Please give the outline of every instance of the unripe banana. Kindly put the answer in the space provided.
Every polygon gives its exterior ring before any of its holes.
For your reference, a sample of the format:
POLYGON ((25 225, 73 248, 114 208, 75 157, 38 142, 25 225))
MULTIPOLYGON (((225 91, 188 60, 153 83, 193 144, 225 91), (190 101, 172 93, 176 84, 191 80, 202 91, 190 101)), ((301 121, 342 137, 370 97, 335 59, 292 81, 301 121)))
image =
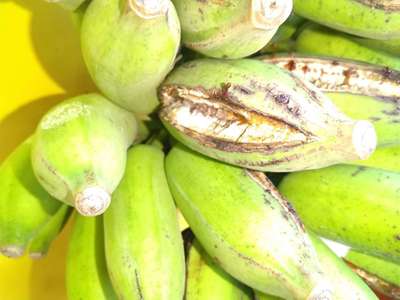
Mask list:
POLYGON ((78 9, 85 1, 86 0, 46 0, 46 1, 51 3, 55 3, 67 10, 74 11, 78 9))
POLYGON ((136 137, 137 131, 137 125, 134 115, 118 107, 99 95, 95 94, 88 94, 69 99, 52 108, 41 120, 36 131, 32 148, 32 162, 35 175, 44 188, 54 197, 68 204, 75 206, 79 213, 89 216, 101 214, 106 210, 110 202, 110 195, 114 190, 122 177, 125 168, 126 158, 126 150, 136 137))
POLYGON ((400 61, 399 57, 384 51, 370 48, 358 42, 349 35, 329 29, 313 23, 310 23, 303 27, 296 40, 296 45, 295 50, 300 53, 325 56, 339 57, 362 61, 387 67, 400 71, 400 61))
MULTIPOLYGON (((338 300, 350 299, 353 300, 375 300, 379 299, 375 295, 363 281, 360 277, 355 274, 345 263, 322 242, 320 238, 313 233, 309 232, 310 237, 319 259, 324 274, 332 287, 333 293, 333 299, 338 300)), ((262 300, 279 299, 256 291, 256 299, 262 300)))
POLYGON ((164 154, 160 149, 149 145, 139 145, 133 147, 128 153, 127 168, 123 179, 113 195, 113 201, 109 209, 104 215, 106 256, 107 263, 113 285, 120 299, 177 299, 182 299, 184 293, 185 275, 185 262, 182 237, 179 229, 175 206, 169 190, 164 171, 164 154))
POLYGON ((349 163, 352 164, 368 167, 383 169, 388 171, 400 173, 400 148, 399 144, 394 146, 378 148, 367 160, 361 160, 353 162, 349 163))
POLYGON ((330 100, 310 84, 275 66, 256 60, 245 59, 228 61, 224 60, 201 59, 181 65, 172 72, 160 88, 159 96, 162 103, 160 117, 166 127, 176 139, 193 149, 211 157, 239 166, 264 171, 291 171, 317 168, 341 162, 367 158, 375 148, 376 142, 375 130, 370 122, 352 120, 337 110, 330 100))
POLYGON ((252 292, 250 289, 234 279, 219 267, 204 250, 197 240, 193 240, 189 245, 187 261, 186 263, 187 267, 186 275, 187 273, 185 299, 188 300, 219 300, 223 299, 236 300, 252 300, 252 292))
POLYGON ((68 300, 116 300, 118 299, 114 291, 107 270, 104 249, 104 244, 103 221, 102 216, 94 217, 85 217, 75 213, 75 221, 68 248, 66 268, 66 285, 68 300))
POLYGON ((90 74, 98 88, 112 101, 125 108, 140 115, 145 116, 154 110, 158 104, 156 92, 157 87, 172 68, 178 50, 180 39, 180 28, 179 21, 174 8, 170 0, 125 0, 121 1, 115 0, 93 0, 86 11, 81 28, 81 35, 82 53, 90 74))
POLYGON ((351 249, 346 255, 345 259, 354 271, 373 289, 393 299, 400 299, 400 265, 395 263, 361 253, 351 249))
POLYGON ((375 39, 387 39, 400 38, 400 2, 397 0, 326 0, 322 2, 318 0, 294 0, 294 9, 295 13, 301 16, 332 28, 352 34, 375 39))
POLYGON ((373 49, 380 50, 398 57, 400 54, 400 38, 387 40, 379 40, 371 39, 359 38, 353 37, 354 40, 361 44, 373 49))
POLYGON ((282 193, 294 206, 306 226, 321 236, 349 245, 363 252, 400 262, 400 220, 399 216, 400 174, 377 169, 354 166, 338 165, 323 169, 293 173, 285 177, 279 185, 279 189, 282 193))
POLYGON ((30 138, 17 147, 14 151, 0 166, 0 253, 10 257, 17 257, 22 255, 29 242, 56 213, 62 203, 51 197, 42 187, 36 179, 32 169, 30 158, 32 139, 30 138))
POLYGON ((346 114, 355 119, 366 119, 372 122, 377 132, 378 142, 378 146, 385 146, 393 144, 400 144, 400 72, 390 69, 364 63, 340 59, 317 57, 301 55, 288 55, 263 56, 258 58, 267 63, 272 63, 291 72, 296 76, 313 84, 320 89, 325 92, 337 107, 346 114))
POLYGON ((255 289, 289 299, 321 299, 324 294, 330 300, 330 288, 323 278, 315 251, 307 234, 293 209, 280 195, 263 173, 250 171, 216 161, 196 153, 180 145, 173 148, 168 155, 166 161, 167 178, 174 198, 180 210, 189 224, 191 229, 205 250, 221 268, 238 280, 255 289))
POLYGON ((63 204, 58 210, 50 219, 40 230, 33 239, 30 243, 29 248, 29 254, 31 258, 40 258, 44 257, 47 253, 49 249, 51 244, 55 239, 61 231, 68 220, 71 213, 73 209, 65 204, 63 204))
POLYGON ((182 40, 185 46, 210 57, 225 58, 239 58, 248 56, 258 51, 268 43, 275 33, 280 25, 287 19, 291 12, 292 8, 292 0, 242 0, 220 1, 178 0, 173 0, 178 13, 182 28, 182 40))

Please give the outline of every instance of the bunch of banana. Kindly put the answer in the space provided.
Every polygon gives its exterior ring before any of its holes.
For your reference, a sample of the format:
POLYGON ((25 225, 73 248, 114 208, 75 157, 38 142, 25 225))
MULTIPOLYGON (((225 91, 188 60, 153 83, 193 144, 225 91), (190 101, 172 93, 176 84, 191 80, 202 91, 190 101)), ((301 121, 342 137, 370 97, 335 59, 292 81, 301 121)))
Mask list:
POLYGON ((103 213, 109 205, 111 200, 111 194, 117 186, 123 175, 126 161, 126 152, 137 136, 137 125, 134 115, 116 106, 98 94, 87 94, 64 101, 49 111, 42 119, 37 127, 32 146, 32 163, 34 172, 38 180, 48 193, 57 199, 75 207, 83 215, 91 216, 103 213))
POLYGON ((170 74, 161 87, 159 92, 162 105, 159 115, 165 126, 176 139, 195 150, 212 157, 238 166, 265 171, 292 171, 317 168, 341 162, 367 158, 375 149, 376 141, 375 129, 369 121, 354 121, 338 111, 329 99, 311 85, 273 65, 267 64, 257 60, 244 59, 231 61, 207 59, 200 59, 180 65, 170 74))
POLYGON ((29 138, 18 147, 0 166, 0 253, 10 257, 18 257, 24 254, 27 247, 32 257, 39 257, 45 255, 51 243, 63 226, 69 214, 69 208, 50 196, 42 187, 36 179, 33 172, 30 160, 30 155, 32 143, 32 138, 29 138))
POLYGON ((345 260, 352 269, 373 289, 393 299, 400 299, 400 265, 392 262, 364 254, 354 250, 350 250, 345 257, 345 260))
MULTIPOLYGON (((360 38, 355 38, 351 36, 313 23, 309 23, 303 27, 296 40, 295 51, 300 53, 325 56, 329 56, 346 58, 384 66, 400 71, 400 61, 398 54, 394 54, 390 51, 386 51, 381 48, 371 47, 364 42, 360 42, 360 38)), ((380 41, 376 43, 382 43, 380 41)))
MULTIPOLYGON (((400 3, 396 0, 327 0, 323 1, 317 0, 294 0, 294 11, 301 16, 312 20, 316 22, 341 31, 364 37, 383 40, 396 38, 400 38, 400 3)), ((322 44, 319 41, 318 45, 322 44)))
POLYGON ((400 143, 400 72, 390 69, 364 63, 348 60, 318 57, 314 56, 296 55, 285 55, 263 56, 258 58, 265 62, 274 64, 291 72, 298 77, 312 83, 325 93, 341 111, 353 118, 370 120, 374 125, 377 132, 378 142, 378 146, 386 146, 400 143))
POLYGON ((395 262, 400 263, 400 238, 399 233, 400 227, 399 208, 400 186, 400 174, 379 169, 355 166, 338 165, 323 169, 292 173, 287 176, 280 182, 279 189, 282 194, 288 198, 295 208, 305 225, 320 235, 336 241, 342 242, 366 253, 389 259, 395 262))

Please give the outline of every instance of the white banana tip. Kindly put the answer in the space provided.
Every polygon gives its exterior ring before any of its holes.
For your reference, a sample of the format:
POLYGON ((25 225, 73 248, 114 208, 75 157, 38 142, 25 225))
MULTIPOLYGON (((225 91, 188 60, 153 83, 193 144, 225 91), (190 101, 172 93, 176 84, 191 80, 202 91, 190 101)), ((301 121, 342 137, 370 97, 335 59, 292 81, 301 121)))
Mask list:
POLYGON ((316 285, 308 297, 307 300, 330 300, 334 299, 333 296, 333 294, 331 286, 325 280, 317 285, 316 285))
POLYGON ((129 7, 135 14, 144 19, 149 19, 161 16, 166 15, 167 12, 170 6, 170 4, 169 0, 128 0, 129 7))
POLYGON ((14 258, 22 256, 24 252, 24 249, 20 247, 16 246, 6 246, 0 248, 0 253, 7 257, 14 258))
POLYGON ((252 0, 252 7, 251 14, 252 22, 255 27, 259 29, 268 30, 275 30, 288 18, 292 11, 293 5, 293 0, 252 0))
POLYGON ((358 155, 359 159, 365 159, 369 157, 374 151, 376 147, 377 143, 377 137, 374 126, 371 122, 367 121, 359 121, 355 123, 353 130, 352 142, 357 155, 358 155))
POLYGON ((84 190, 77 195, 75 199, 75 207, 81 215, 86 216, 96 216, 101 214, 105 212, 111 202, 111 198, 109 193, 100 187, 89 187, 84 190))

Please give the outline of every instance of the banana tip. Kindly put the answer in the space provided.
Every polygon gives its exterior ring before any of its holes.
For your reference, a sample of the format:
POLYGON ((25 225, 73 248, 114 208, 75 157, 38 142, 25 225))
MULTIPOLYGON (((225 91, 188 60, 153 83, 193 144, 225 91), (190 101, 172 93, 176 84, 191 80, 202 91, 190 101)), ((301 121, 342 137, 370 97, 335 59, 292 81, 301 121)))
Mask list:
POLYGON ((353 129, 352 141, 355 149, 356 153, 360 159, 367 159, 374 151, 376 147, 377 143, 377 136, 373 124, 368 121, 357 121, 353 129))
POLYGON ((292 11, 293 5, 293 0, 252 0, 251 17, 252 15, 252 23, 255 28, 266 30, 275 30, 288 18, 292 11))
POLYGON ((331 286, 327 282, 323 281, 324 282, 321 282, 314 287, 307 299, 308 300, 333 300, 333 294, 331 286))
POLYGON ((80 214, 84 216, 96 216, 101 214, 105 212, 111 202, 111 198, 109 193, 100 187, 90 187, 85 189, 76 196, 75 201, 75 207, 80 214))
POLYGON ((1 253, 5 256, 11 258, 16 258, 22 256, 24 252, 24 249, 18 246, 6 246, 0 248, 0 253, 1 253))

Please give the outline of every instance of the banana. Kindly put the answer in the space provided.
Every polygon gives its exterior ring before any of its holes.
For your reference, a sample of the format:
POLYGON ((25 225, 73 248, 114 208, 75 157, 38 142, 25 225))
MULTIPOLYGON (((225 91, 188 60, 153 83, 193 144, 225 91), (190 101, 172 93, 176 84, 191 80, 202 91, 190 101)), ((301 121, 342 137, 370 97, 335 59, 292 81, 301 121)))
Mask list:
POLYGON ((263 173, 250 171, 216 161, 196 153, 180 145, 173 148, 169 153, 166 160, 166 167, 168 182, 177 205, 189 224, 192 231, 205 250, 222 269, 238 280, 255 289, 288 299, 331 299, 329 284, 324 280, 316 254, 311 242, 295 212, 288 203, 280 195, 263 173), (324 296, 328 298, 317 298, 324 296))
POLYGON ((341 111, 355 119, 365 119, 369 120, 373 123, 377 133, 378 141, 378 146, 386 146, 400 143, 400 72, 374 65, 347 60, 299 55, 288 55, 263 56, 258 58, 264 62, 274 64, 291 72, 296 76, 313 84, 325 93, 341 111))
POLYGON ((149 145, 136 145, 128 153, 127 168, 123 179, 113 195, 113 200, 109 210, 104 214, 106 259, 113 285, 120 299, 182 299, 184 293, 185 275, 185 262, 182 237, 179 229, 175 206, 169 190, 164 171, 164 154, 159 148, 149 145))
POLYGON ((51 244, 61 231, 68 220, 70 215, 73 209, 65 204, 63 204, 54 215, 50 219, 40 230, 32 240, 29 246, 29 253, 30 257, 35 259, 44 257, 47 253, 49 249, 51 244))
POLYGON ((29 138, 14 150, 14 152, 0 165, 0 253, 10 257, 17 257, 23 254, 28 244, 48 221, 56 214, 62 203, 53 198, 44 190, 36 179, 31 166, 30 157, 32 142, 32 138, 29 138))
POLYGON ((393 299, 400 299, 400 265, 395 263, 371 256, 362 253, 351 249, 346 255, 345 260, 358 275, 363 278, 366 283, 373 289, 393 299))
POLYGON ((359 38, 353 37, 354 40, 361 44, 373 49, 380 50, 393 55, 398 56, 400 55, 400 38, 387 40, 377 40, 373 39, 359 38))
POLYGON ((303 27, 296 40, 295 50, 300 53, 325 56, 339 57, 362 61, 373 64, 380 65, 400 71, 400 60, 398 56, 384 51, 368 47, 360 43, 349 35, 329 29, 313 23, 309 23, 303 27))
POLYGON ((242 0, 220 1, 175 0, 173 1, 175 6, 182 26, 182 41, 185 46, 189 48, 211 57, 222 58, 240 58, 248 56, 258 51, 268 43, 276 32, 278 28, 290 15, 292 8, 292 0, 242 0))
POLYGON ((173 66, 180 42, 180 25, 175 9, 169 0, 154 0, 150 1, 136 0, 92 0, 85 13, 81 29, 81 41, 83 57, 92 78, 99 89, 111 100, 117 104, 135 113, 142 118, 153 111, 158 104, 156 89, 173 66))
POLYGON ((67 10, 74 11, 78 10, 80 7, 86 0, 47 0, 47 2, 51 3, 55 3, 67 10))
POLYGON ((75 213, 75 221, 69 243, 67 256, 66 271, 66 287, 68 300, 116 300, 118 299, 114 291, 107 270, 104 249, 104 244, 103 221, 102 216, 94 217, 85 217, 75 213))
POLYGON ((47 191, 54 197, 70 205, 75 206, 79 213, 88 216, 93 216, 103 213, 107 208, 110 202, 110 195, 115 189, 123 175, 126 161, 126 150, 136 137, 137 131, 137 125, 134 115, 118 107, 99 95, 95 94, 88 94, 72 98, 59 104, 49 111, 41 120, 36 130, 32 148, 32 161, 33 169, 38 180, 47 191))
POLYGON ((185 299, 188 300, 219 300, 223 299, 236 300, 252 300, 252 293, 250 289, 237 281, 218 267, 218 266, 204 250, 196 239, 190 242, 186 264, 187 268, 186 275, 187 273, 185 299))
POLYGON ((400 220, 399 216, 400 174, 379 169, 356 166, 337 165, 324 169, 292 173, 285 177, 279 185, 279 190, 293 205, 306 226, 321 236, 346 244, 366 253, 400 262, 400 220))
POLYGON ((385 147, 379 148, 366 160, 362 160, 351 162, 349 163, 351 164, 368 167, 383 169, 388 171, 400 173, 400 145, 385 147))
POLYGON ((342 31, 364 37, 383 40, 387 39, 400 38, 400 2, 397 0, 326 0, 322 2, 318 0, 294 0, 294 10, 296 14, 324 25, 342 31))
POLYGON ((199 59, 179 66, 172 72, 160 88, 159 95, 161 102, 160 118, 171 134, 182 143, 197 151, 214 158, 242 167, 264 171, 283 172, 317 168, 341 162, 367 158, 373 151, 376 145, 376 135, 372 124, 367 121, 354 121, 338 111, 331 101, 313 86, 276 66, 250 59, 234 60, 199 59))

